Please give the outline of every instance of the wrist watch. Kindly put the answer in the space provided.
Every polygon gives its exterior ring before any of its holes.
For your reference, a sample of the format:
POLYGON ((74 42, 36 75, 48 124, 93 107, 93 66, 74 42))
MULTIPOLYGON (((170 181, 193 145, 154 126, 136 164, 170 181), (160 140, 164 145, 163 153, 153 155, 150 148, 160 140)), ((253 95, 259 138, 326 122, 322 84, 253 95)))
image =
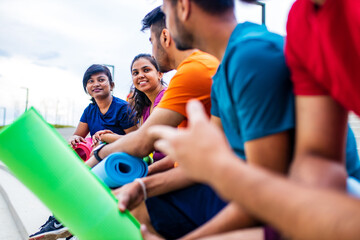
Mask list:
POLYGON ((97 161, 101 162, 103 159, 99 157, 101 156, 98 155, 99 151, 107 144, 103 144, 101 145, 93 151, 93 154, 97 161))

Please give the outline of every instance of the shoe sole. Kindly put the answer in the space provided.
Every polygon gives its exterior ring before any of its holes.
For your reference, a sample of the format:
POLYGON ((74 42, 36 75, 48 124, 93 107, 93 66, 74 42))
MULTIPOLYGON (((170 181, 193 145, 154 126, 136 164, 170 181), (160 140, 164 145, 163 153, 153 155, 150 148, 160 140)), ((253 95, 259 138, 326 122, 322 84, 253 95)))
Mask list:
POLYGON ((65 228, 58 230, 49 232, 45 232, 45 233, 34 236, 28 239, 31 240, 55 240, 59 238, 63 238, 70 237, 71 235, 67 228, 65 228))

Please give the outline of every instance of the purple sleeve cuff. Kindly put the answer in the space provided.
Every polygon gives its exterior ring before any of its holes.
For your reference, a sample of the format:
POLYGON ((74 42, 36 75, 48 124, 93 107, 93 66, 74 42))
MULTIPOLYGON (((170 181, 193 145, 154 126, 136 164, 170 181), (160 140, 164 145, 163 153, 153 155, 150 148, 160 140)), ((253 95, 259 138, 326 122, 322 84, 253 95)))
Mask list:
POLYGON ((268 225, 264 227, 264 234, 265 238, 263 239, 268 240, 281 240, 282 238, 278 232, 274 229, 268 225))

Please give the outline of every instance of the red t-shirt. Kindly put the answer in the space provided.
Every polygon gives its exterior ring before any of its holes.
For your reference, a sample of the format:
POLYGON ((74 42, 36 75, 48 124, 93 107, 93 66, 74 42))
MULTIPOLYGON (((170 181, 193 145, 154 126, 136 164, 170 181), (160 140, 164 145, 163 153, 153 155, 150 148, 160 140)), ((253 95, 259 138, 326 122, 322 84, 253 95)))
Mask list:
POLYGON ((287 36, 285 53, 287 63, 290 67, 293 83, 294 81, 294 90, 296 95, 329 95, 337 101, 348 110, 352 110, 358 115, 360 115, 360 0, 327 0, 322 6, 318 7, 310 0, 297 0, 294 4, 289 14, 287 26, 287 36))

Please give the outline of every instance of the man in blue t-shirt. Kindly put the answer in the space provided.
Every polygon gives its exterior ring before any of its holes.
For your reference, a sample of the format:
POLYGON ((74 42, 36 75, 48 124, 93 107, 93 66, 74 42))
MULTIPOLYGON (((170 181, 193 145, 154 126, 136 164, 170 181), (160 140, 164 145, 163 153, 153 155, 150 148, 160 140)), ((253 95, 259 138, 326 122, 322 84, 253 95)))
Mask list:
MULTIPOLYGON (((212 54, 222 60, 217 73, 214 77, 212 92, 212 121, 224 130, 228 142, 239 158, 246 160, 249 165, 255 165, 268 170, 284 174, 287 172, 293 154, 295 121, 294 110, 294 100, 291 83, 283 54, 283 38, 267 31, 266 27, 249 23, 237 24, 234 12, 234 1, 184 1, 164 0, 163 9, 167 17, 167 25, 179 49, 185 49, 195 47, 212 54)), ((228 151, 209 151, 213 149, 227 149, 226 145, 221 141, 219 145, 214 141, 208 138, 199 138, 199 136, 206 136, 205 132, 201 132, 201 124, 197 125, 196 118, 191 126, 190 122, 191 135, 187 132, 176 133, 172 130, 160 127, 152 130, 152 134, 163 139, 156 146, 175 160, 187 163, 187 170, 192 172, 191 176, 196 180, 207 182, 210 176, 203 171, 198 171, 200 175, 195 174, 191 169, 207 169, 206 159, 216 159, 217 163, 222 160, 218 153, 228 151), (207 146, 206 139, 210 142, 207 146)), ((228 206, 206 224, 186 236, 185 239, 192 239, 236 229, 249 227, 257 224, 257 220, 240 206, 231 202, 228 206)), ((248 181, 239 174, 237 179, 233 179, 233 188, 228 188, 222 192, 238 194, 235 181, 248 181)), ((221 177, 226 175, 226 172, 218 173, 214 168, 211 177, 221 182, 221 177)), ((228 154, 225 158, 234 157, 228 154)))
MULTIPOLYGON (((286 66, 283 51, 284 40, 281 36, 271 33, 263 26, 250 23, 238 24, 234 14, 230 14, 227 18, 217 18, 217 24, 197 32, 190 36, 184 33, 174 9, 173 1, 164 0, 163 10, 167 17, 167 24, 178 48, 183 49, 195 46, 209 53, 222 60, 214 79, 211 95, 212 99, 211 121, 224 130, 227 139, 231 147, 241 159, 246 160, 248 164, 260 166, 263 168, 283 174, 287 173, 293 151, 293 141, 295 124, 294 107, 294 99, 291 82, 289 78, 289 72, 286 66), (215 31, 223 35, 223 41, 216 44, 205 44, 209 41, 194 45, 195 37, 205 33, 209 28, 216 36, 215 31)), ((235 229, 253 226, 257 225, 257 220, 246 212, 237 204, 231 202, 207 223, 185 236, 185 238, 193 239, 235 229)), ((192 9, 201 9, 201 11, 211 11, 213 16, 220 16, 225 12, 234 11, 234 1, 220 1, 204 2, 198 1, 188 1, 192 9)), ((194 156, 192 161, 198 161, 202 158, 206 158, 206 152, 201 156, 194 156)), ((203 19, 199 19, 199 24, 205 24, 203 19)), ((162 149, 167 153, 173 155, 166 149, 162 149)), ((193 152, 194 148, 187 150, 193 152)), ((220 157, 217 161, 223 161, 220 157)), ((240 175, 238 181, 242 181, 240 175)), ((197 140, 202 142, 206 140, 197 140)))
POLYGON ((294 96, 292 92, 292 86, 289 76, 289 72, 286 66, 283 51, 284 41, 283 37, 270 32, 263 26, 247 22, 236 26, 230 37, 223 59, 216 74, 213 78, 214 82, 212 88, 212 107, 211 112, 213 116, 220 118, 226 136, 232 148, 240 158, 246 159, 245 148, 245 143, 253 140, 280 133, 285 131, 289 142, 285 145, 291 145, 292 133, 295 124, 294 115, 294 96))
MULTIPOLYGON (((269 32, 265 26, 249 23, 235 24, 223 56, 217 56, 223 59, 215 76, 212 88, 212 117, 223 129, 230 146, 241 159, 246 160, 248 164, 255 165, 283 174, 287 172, 293 152, 293 141, 295 124, 294 103, 294 97, 289 72, 286 66, 283 51, 284 42, 283 37, 269 32)), ((252 226, 256 225, 257 220, 247 213, 237 204, 230 202, 227 207, 209 222, 188 235, 190 237, 201 236, 210 233, 214 234, 219 232, 252 226)), ((241 181, 241 175, 238 180, 241 181)))

